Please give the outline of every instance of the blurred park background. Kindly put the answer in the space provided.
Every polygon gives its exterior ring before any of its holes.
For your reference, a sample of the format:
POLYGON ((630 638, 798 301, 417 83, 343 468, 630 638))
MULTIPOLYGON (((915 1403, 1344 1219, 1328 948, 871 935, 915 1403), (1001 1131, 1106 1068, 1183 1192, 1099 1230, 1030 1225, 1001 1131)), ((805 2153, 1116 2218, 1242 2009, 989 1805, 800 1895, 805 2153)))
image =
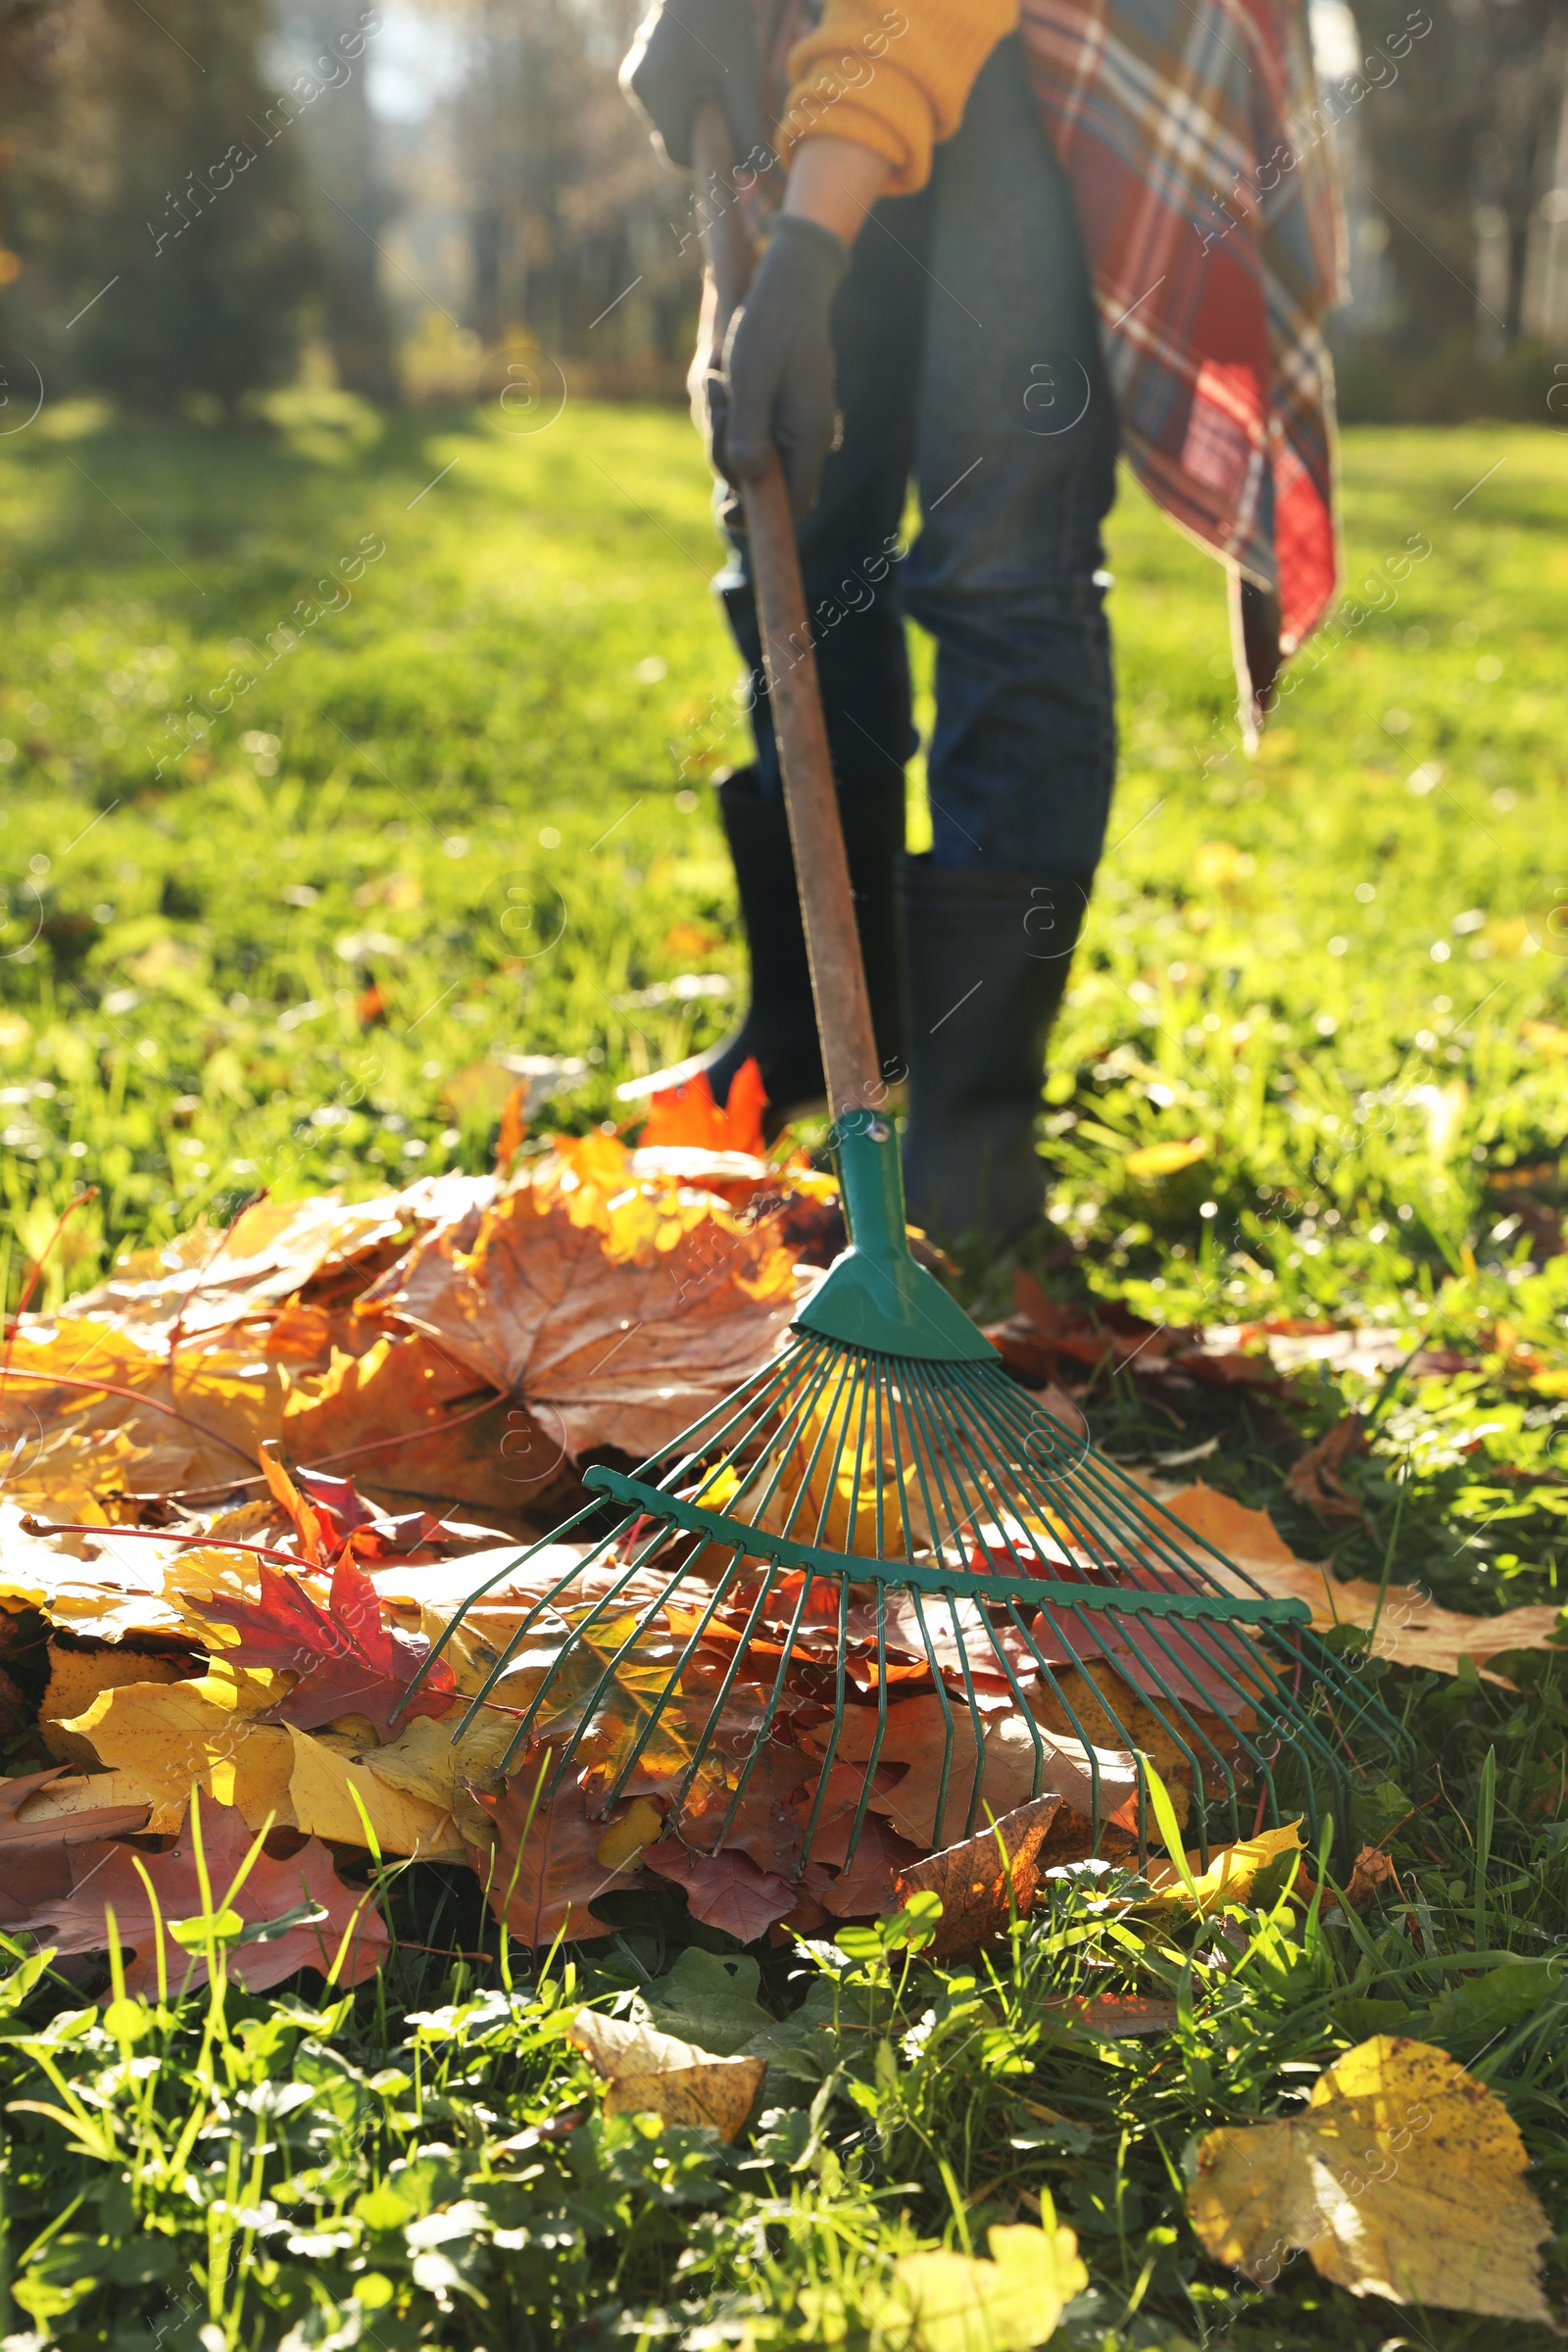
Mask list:
MULTIPOLYGON (((527 346, 568 367, 580 394, 677 397, 695 301, 697 262, 674 177, 658 163, 614 85, 640 0, 0 0, 0 342, 60 395, 97 391, 131 409, 210 422, 243 418, 260 394, 306 376, 387 405, 471 398, 490 356, 527 346)), ((1311 0, 1313 50, 1346 188, 1350 300, 1333 322, 1344 414, 1351 420, 1451 421, 1482 415, 1551 420, 1568 394, 1568 13, 1559 0, 1311 0)))

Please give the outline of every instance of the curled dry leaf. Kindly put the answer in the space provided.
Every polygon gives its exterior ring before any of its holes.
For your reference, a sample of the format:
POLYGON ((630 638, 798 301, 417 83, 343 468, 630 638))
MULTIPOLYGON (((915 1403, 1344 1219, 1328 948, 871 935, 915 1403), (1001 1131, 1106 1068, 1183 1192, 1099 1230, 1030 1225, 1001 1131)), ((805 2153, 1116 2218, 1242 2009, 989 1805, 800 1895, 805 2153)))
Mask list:
POLYGON ((1486 1661, 1511 1650, 1547 1647, 1562 1621, 1555 1606, 1523 1606, 1484 1619, 1444 1608, 1410 1588, 1393 1585, 1384 1590, 1366 1580, 1337 1580, 1324 1568, 1296 1559, 1265 1511, 1250 1509, 1199 1483, 1161 1498, 1176 1517, 1235 1562, 1246 1577, 1228 1573, 1222 1562, 1203 1556, 1205 1571, 1233 1591, 1250 1590, 1253 1582, 1269 1592, 1303 1598, 1311 1608, 1314 1631, 1348 1625, 1370 1631, 1372 1653, 1391 1662, 1453 1675, 1462 1656, 1484 1667, 1486 1661))
POLYGON ((1155 1892, 1146 1909, 1193 1908, 1196 1891, 1198 1909, 1205 1914, 1232 1902, 1244 1904, 1251 1901, 1256 1881, 1278 1860, 1304 1850, 1299 1820, 1214 1851, 1205 1869, 1198 1851, 1186 1855, 1193 1886, 1191 1890, 1169 1858, 1152 1861, 1147 1875, 1155 1892))
POLYGON ((579 2010, 568 2029, 568 2036, 606 2082, 605 2113, 652 2113, 670 2124, 713 2127, 722 2142, 733 2142, 746 2123, 767 2069, 764 2059, 742 2056, 719 2057, 652 2027, 609 2018, 590 2010, 579 2010))
POLYGON ((1207 2253, 1260 2282, 1273 2281, 1294 2249, 1305 2250, 1320 2275, 1357 2295, 1550 2324, 1537 2250, 1551 2229, 1524 2177, 1530 2160, 1517 2128, 1500 2100, 1439 2047, 1382 2035, 1352 2049, 1318 2079, 1306 2108, 1290 2120, 1211 2132, 1198 2146, 1189 2196, 1189 2216, 1207 2253))
POLYGON ((1345 1485, 1341 1474, 1345 1461, 1367 1453, 1364 1423, 1360 1414, 1349 1413, 1339 1420, 1292 1465, 1285 1481, 1290 1492, 1331 1526, 1349 1527, 1363 1524, 1364 1516, 1360 1503, 1345 1485))
MULTIPOLYGON (((305 1907, 318 1916, 270 1936, 229 1946, 228 1969, 251 1991, 261 1990, 309 1966, 327 1972, 348 1938, 339 1983, 352 1984, 373 1974, 388 1950, 388 1934, 371 1898, 338 1879, 326 1848, 314 1838, 284 1863, 259 1853, 231 1901, 224 1901, 251 1850, 252 1834, 235 1809, 209 1803, 201 1808, 201 1838, 215 1914, 228 1908, 253 1927, 281 1921, 305 1907)), ((66 1954, 107 1951, 110 1941, 106 1914, 112 1911, 126 1959, 125 1985, 130 1993, 156 1993, 158 1920, 162 1921, 170 1984, 206 1982, 207 1963, 170 1936, 173 1925, 202 1917, 203 1900, 189 1819, 174 1847, 164 1853, 134 1855, 126 1845, 95 1843, 71 1848, 71 1891, 45 1897, 16 1926, 66 1954), (156 1915, 141 1871, 150 1879, 157 1904, 156 1915)))
POLYGON ((939 1963, 974 1955, 1004 1934, 1012 1917, 1027 1918, 1040 1886, 1052 1831, 1062 1806, 1060 1796, 1045 1795, 1004 1815, 976 1836, 906 1866, 898 1875, 895 1890, 901 1904, 917 1892, 936 1893, 943 1903, 931 1955, 939 1963))

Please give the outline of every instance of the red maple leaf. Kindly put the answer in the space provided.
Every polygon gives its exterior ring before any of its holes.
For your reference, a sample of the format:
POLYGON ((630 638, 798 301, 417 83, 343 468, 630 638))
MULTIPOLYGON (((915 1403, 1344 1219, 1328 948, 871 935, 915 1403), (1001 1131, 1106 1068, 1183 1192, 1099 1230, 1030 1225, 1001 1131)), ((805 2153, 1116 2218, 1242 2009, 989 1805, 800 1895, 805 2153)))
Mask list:
MULTIPOLYGON (((201 1918, 203 1903, 190 1816, 170 1852, 134 1854, 125 1844, 97 1841, 69 1848, 71 1890, 48 1893, 11 1933, 27 1932, 67 1954, 107 1950, 111 1941, 105 1913, 112 1910, 124 1955, 126 1991, 151 1994, 156 1988, 158 1925, 138 1862, 152 1884, 165 1936, 165 1962, 171 1987, 206 1982, 207 1965, 198 1948, 193 1967, 191 1940, 171 1935, 172 1924, 201 1918)), ((254 1992, 308 1967, 328 1971, 346 1935, 349 1938, 339 1982, 350 1985, 372 1974, 388 1950, 387 1930, 371 1899, 338 1879, 326 1846, 313 1837, 286 1862, 259 1854, 229 1906, 254 1930, 275 1923, 277 1932, 230 1947, 229 1972, 254 1992), (325 1914, 291 1924, 302 1911, 325 1914)), ((254 1840, 237 1810, 208 1801, 200 1803, 201 1840, 214 1910, 221 1911, 254 1840)))
POLYGON ((643 1865, 685 1887, 691 1916, 703 1923, 732 1935, 745 1943, 754 1941, 796 1907, 799 1889, 783 1878, 762 1871, 743 1853, 726 1849, 712 1856, 694 1852, 675 1838, 665 1838, 643 1852, 643 1865))
POLYGON ((430 1652, 427 1641, 384 1624, 379 1597, 369 1577, 345 1551, 333 1568, 328 1607, 324 1610, 293 1575, 264 1562, 259 1565, 260 1599, 252 1600, 216 1595, 198 1604, 205 1618, 237 1629, 242 1640, 223 1654, 236 1665, 292 1673, 299 1679, 267 1717, 307 1731, 350 1713, 366 1715, 383 1734, 390 1731, 390 1716, 401 1707, 405 1716, 445 1714, 457 1690, 456 1678, 444 1659, 437 1659, 412 1699, 408 1688, 430 1652))

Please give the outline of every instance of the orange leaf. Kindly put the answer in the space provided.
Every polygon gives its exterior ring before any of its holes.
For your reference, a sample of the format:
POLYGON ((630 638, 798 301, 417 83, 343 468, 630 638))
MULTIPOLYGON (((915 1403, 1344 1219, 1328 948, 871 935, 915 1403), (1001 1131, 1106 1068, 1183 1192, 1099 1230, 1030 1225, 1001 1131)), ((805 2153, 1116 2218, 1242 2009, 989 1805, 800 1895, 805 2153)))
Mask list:
POLYGON ((725 1105, 721 1109, 714 1101, 706 1069, 668 1091, 652 1097, 641 1140, 645 1148, 682 1146, 742 1152, 760 1157, 766 1150, 761 1117, 768 1102, 756 1058, 749 1058, 733 1076, 725 1105))

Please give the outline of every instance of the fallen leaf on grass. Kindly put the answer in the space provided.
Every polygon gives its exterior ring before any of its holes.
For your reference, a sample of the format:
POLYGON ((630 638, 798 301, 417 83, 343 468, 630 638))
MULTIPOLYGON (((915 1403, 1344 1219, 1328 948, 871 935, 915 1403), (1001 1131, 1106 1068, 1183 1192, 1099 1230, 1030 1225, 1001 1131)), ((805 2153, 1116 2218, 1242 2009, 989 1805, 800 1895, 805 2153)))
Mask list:
POLYGON ((1446 1609, 1403 1585, 1379 1586, 1364 1580, 1338 1581, 1324 1568, 1298 1560, 1279 1535, 1267 1511, 1253 1510, 1200 1483, 1162 1498, 1167 1509, 1225 1557, 1200 1556, 1202 1571, 1232 1591, 1250 1591, 1252 1582, 1272 1593, 1303 1598, 1311 1609, 1314 1632, 1348 1625, 1372 1632, 1371 1653, 1390 1662, 1453 1675, 1465 1656, 1479 1665, 1509 1650, 1546 1648, 1559 1626, 1562 1612, 1550 1605, 1518 1607, 1486 1619, 1446 1609), (1226 1575, 1227 1558, 1245 1575, 1226 1575))
POLYGON ((241 1640, 224 1653, 233 1663, 293 1674, 297 1679, 272 1711, 278 1721, 309 1730, 348 1713, 364 1713, 385 1734, 394 1709, 410 1715, 445 1713, 456 1693, 456 1679, 444 1658, 435 1660, 416 1693, 408 1695, 415 1675, 429 1654, 429 1643, 383 1623, 380 1598, 368 1575, 345 1554, 339 1557, 331 1578, 329 1605, 324 1610, 296 1577, 264 1561, 259 1564, 260 1597, 256 1600, 218 1593, 203 1597, 199 1610, 206 1620, 238 1630, 241 1640))
POLYGON ((40 1904, 70 1896, 73 1881, 71 1850, 144 1828, 149 1810, 145 1802, 97 1806, 88 1811, 53 1814, 47 1819, 24 1821, 19 1817, 28 1800, 60 1779, 65 1767, 59 1765, 44 1772, 0 1781, 0 1926, 10 1929, 24 1922, 40 1904))
MULTIPOLYGON (((338 1879, 325 1846, 313 1839, 285 1863, 260 1853, 231 1902, 224 1901, 251 1848, 252 1834, 235 1809, 211 1803, 202 1807, 201 1838, 215 1913, 232 1909, 249 1925, 280 1922, 306 1904, 321 1917, 285 1928, 275 1936, 229 1945, 228 1970, 250 1991, 262 1990, 306 1967, 329 1970, 346 1934, 349 1939, 339 1983, 353 1984, 375 1973, 388 1948, 387 1931, 371 1899, 338 1879)), ((205 1983, 208 1971, 199 1936, 187 1923, 201 1920, 204 1902, 188 1820, 176 1845, 165 1853, 136 1855, 125 1845, 95 1843, 71 1849, 72 1885, 68 1895, 44 1897, 18 1927, 66 1954, 108 1951, 106 1912, 112 1910, 126 1957, 125 1987, 132 1994, 157 1992, 157 1918, 163 1923, 170 1984, 205 1983), (157 1902, 156 1916, 140 1869, 149 1877, 157 1902), (181 1923, 188 1925, 184 1939, 171 1934, 181 1923)))
POLYGON ((733 2142, 746 2123, 766 2071, 765 2060, 741 2056, 715 2057, 692 2044, 651 2027, 612 2019, 587 2009, 579 2011, 566 2032, 608 2084, 604 2105, 606 2115, 655 2113, 666 2124, 713 2127, 722 2142, 733 2142))
POLYGON ((1366 1909, 1388 1886, 1392 1886, 1396 1896, 1402 1896, 1396 1868, 1390 1855, 1381 1847, 1363 1843, 1353 1862, 1351 1876, 1344 1890, 1344 1900, 1356 1909, 1366 1909))
POLYGON ((1052 2336, 1067 2304, 1088 2287, 1088 2270, 1078 2255, 1075 2231, 1056 2223, 1049 2197, 1042 2196, 1044 2226, 994 2226, 987 2233, 990 2261, 945 2249, 904 2256, 894 2266, 893 2303, 902 2302, 908 2314, 910 2352, 1029 2352, 1052 2336))
POLYGON ((1133 1995, 1088 1995, 1072 1994, 1050 1998, 1042 2005, 1048 2016, 1057 2018, 1069 2029, 1085 2030, 1108 2040, 1164 2034, 1175 2031, 1179 2014, 1177 2002, 1163 1998, 1133 1995))
POLYGON ((1524 2178, 1529 2160, 1521 2135, 1502 2102, 1443 2050, 1419 2041, 1378 2036, 1355 2047, 1318 2079, 1306 2108, 1294 2119, 1211 2132, 1199 2144, 1188 2204, 1194 2228, 1208 2254, 1261 2283, 1275 2279, 1291 2249, 1305 2249, 1319 2275, 1358 2295, 1378 2292, 1391 2300, 1551 2324, 1541 2284, 1539 2247, 1551 2229, 1524 2178))
POLYGON ((1038 1890, 1047 1841, 1063 1800, 1053 1793, 1010 1811, 978 1835, 905 1867, 898 1876, 895 1892, 902 1905, 916 1891, 938 1894, 943 1906, 930 1955, 938 1963, 974 1955, 1004 1934, 1012 1916, 1027 1918, 1038 1890))
POLYGON ((684 1887, 692 1917, 747 1942, 754 1941, 795 1908, 799 1890, 790 1882, 762 1871, 743 1853, 727 1849, 711 1855, 696 1853, 676 1839, 666 1838, 642 1853, 643 1866, 684 1887))
POLYGON ((1186 1856, 1193 1885, 1191 1890, 1168 1858, 1151 1862, 1147 1875, 1155 1894, 1144 1908, 1193 1908, 1196 1892, 1198 1909, 1204 1915, 1228 1903, 1250 1903, 1256 1881, 1278 1860, 1304 1850, 1298 1820, 1214 1851, 1206 1869, 1202 1868, 1200 1854, 1194 1851, 1186 1856))
POLYGON ((1340 1474, 1346 1461, 1367 1453, 1362 1416, 1352 1412, 1343 1417, 1298 1458, 1287 1475, 1288 1490, 1331 1526, 1358 1526, 1364 1523, 1363 1507, 1346 1487, 1340 1474))

